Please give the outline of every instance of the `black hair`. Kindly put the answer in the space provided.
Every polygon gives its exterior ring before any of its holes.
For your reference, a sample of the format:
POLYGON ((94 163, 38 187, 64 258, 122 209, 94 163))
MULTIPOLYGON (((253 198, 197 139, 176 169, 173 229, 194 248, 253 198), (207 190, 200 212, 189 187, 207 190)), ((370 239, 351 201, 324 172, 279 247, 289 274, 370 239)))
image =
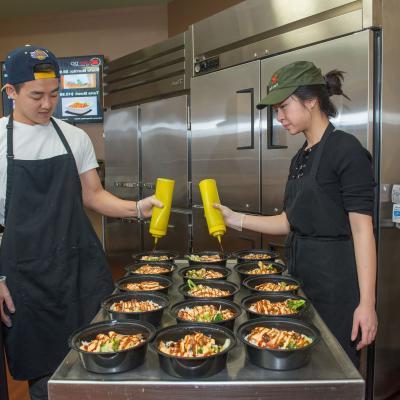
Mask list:
MULTIPOLYGON (((44 64, 39 64, 34 66, 33 69, 34 73, 39 72, 56 72, 56 67, 52 64, 46 63, 42 63, 44 64)), ((20 92, 22 85, 23 87, 24 82, 20 83, 18 83, 13 85, 17 94, 20 92)))
POLYGON ((316 98, 319 103, 320 110, 329 117, 335 117, 337 114, 337 109, 330 99, 331 95, 341 95, 350 101, 350 99, 342 90, 342 85, 344 78, 343 74, 346 72, 336 70, 332 70, 325 75, 324 77, 326 84, 299 86, 293 94, 295 95, 302 101, 308 100, 316 98))

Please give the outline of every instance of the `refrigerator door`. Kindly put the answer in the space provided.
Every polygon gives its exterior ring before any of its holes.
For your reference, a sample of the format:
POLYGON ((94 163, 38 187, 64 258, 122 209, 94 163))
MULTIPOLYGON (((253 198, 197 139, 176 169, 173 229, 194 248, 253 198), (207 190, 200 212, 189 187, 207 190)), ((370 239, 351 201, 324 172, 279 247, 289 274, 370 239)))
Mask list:
POLYGON ((184 208, 189 207, 188 184, 188 146, 187 123, 187 107, 188 97, 185 95, 147 103, 140 106, 140 124, 142 143, 142 168, 143 198, 153 194, 155 182, 158 177, 163 177, 175 180, 173 207, 184 208))
POLYGON ((286 235, 270 235, 262 234, 262 248, 265 249, 270 249, 279 253, 279 256, 282 261, 286 261, 285 243, 286 239, 286 235))
MULTIPOLYGON (((105 189, 122 199, 135 200, 139 198, 139 175, 138 152, 138 106, 123 109, 107 111, 105 115, 104 125, 105 133, 105 189)), ((131 252, 140 250, 141 245, 140 230, 140 224, 135 221, 127 221, 123 222, 119 219, 110 218, 106 218, 105 225, 105 247, 107 255, 111 256, 114 255, 130 257, 131 252)))
MULTIPOLYGON (((204 215, 204 210, 201 208, 193 208, 193 251, 212 250, 221 250, 218 240, 209 235, 206 221, 204 215)), ((229 253, 235 251, 252 248, 257 249, 261 248, 261 234, 250 231, 243 231, 241 232, 228 228, 226 233, 223 237, 222 242, 223 250, 229 253)))
POLYGON ((105 148, 105 184, 106 190, 124 199, 137 200, 139 193, 138 128, 138 106, 116 110, 106 111, 104 118, 105 148))
MULTIPOLYGON (((191 225, 191 212, 182 212, 172 211, 170 217, 167 235, 159 240, 157 245, 157 249, 175 251, 179 253, 181 257, 188 253, 190 251, 191 225)), ((146 251, 154 249, 154 239, 149 233, 150 220, 146 220, 143 224, 144 250, 146 251)))
MULTIPOLYGON (((265 95, 267 85, 272 74, 278 69, 292 62, 305 60, 314 62, 321 69, 323 74, 334 69, 344 71, 344 91, 351 101, 347 100, 342 96, 333 96, 332 100, 337 107, 339 114, 332 121, 336 128, 354 134, 367 149, 372 150, 372 128, 368 112, 372 107, 372 82, 370 78, 372 73, 372 52, 371 48, 372 38, 371 31, 361 32, 266 59, 261 62, 261 96, 265 95)), ((272 114, 269 107, 261 112, 262 139, 262 213, 268 215, 278 214, 282 211, 284 191, 291 159, 305 141, 304 135, 289 136, 272 114)))
POLYGON ((141 251, 141 238, 140 234, 141 230, 141 225, 139 221, 134 219, 120 219, 107 217, 105 220, 105 247, 107 256, 111 263, 115 262, 119 264, 122 263, 128 263, 132 261, 131 254, 141 251))
POLYGON ((192 142, 191 146, 192 162, 193 204, 202 205, 198 185, 199 181, 206 178, 216 178, 220 198, 222 203, 237 210, 258 213, 260 209, 260 193, 259 189, 260 171, 259 126, 259 113, 255 107, 259 97, 259 89, 260 63, 256 61, 213 73, 193 78, 191 82, 191 114, 192 142))

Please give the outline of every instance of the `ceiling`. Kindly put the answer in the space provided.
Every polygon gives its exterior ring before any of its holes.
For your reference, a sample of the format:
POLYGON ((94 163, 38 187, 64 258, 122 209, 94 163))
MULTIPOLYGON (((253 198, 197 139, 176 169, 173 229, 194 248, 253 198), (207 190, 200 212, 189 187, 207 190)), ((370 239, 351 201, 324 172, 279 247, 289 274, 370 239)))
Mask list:
POLYGON ((1 14, 0 19, 4 19, 27 16, 39 15, 55 13, 62 13, 87 10, 106 9, 148 5, 160 5, 169 3, 172 0, 69 0, 65 1, 59 0, 15 0, 13 1, 4 1, 1 7, 1 14))

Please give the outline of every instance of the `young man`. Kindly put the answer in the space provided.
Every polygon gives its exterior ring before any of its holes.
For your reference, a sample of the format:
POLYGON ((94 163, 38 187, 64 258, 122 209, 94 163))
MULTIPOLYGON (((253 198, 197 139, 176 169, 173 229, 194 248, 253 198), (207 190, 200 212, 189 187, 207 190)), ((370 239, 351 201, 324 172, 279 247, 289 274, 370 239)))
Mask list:
POLYGON ((113 290, 111 276, 102 247, 84 211, 84 206, 109 217, 149 217, 153 206, 163 207, 161 203, 151 196, 138 202, 121 200, 103 189, 96 171, 97 163, 92 144, 84 131, 52 117, 58 100, 59 80, 59 67, 55 57, 48 49, 26 45, 9 53, 5 61, 7 83, 5 88, 14 105, 11 115, 0 119, 0 224, 5 226, 0 255, 0 312, 9 368, 14 379, 29 380, 31 399, 47 399, 47 381, 68 351, 67 338, 74 330, 90 321, 98 310, 101 300, 113 290))

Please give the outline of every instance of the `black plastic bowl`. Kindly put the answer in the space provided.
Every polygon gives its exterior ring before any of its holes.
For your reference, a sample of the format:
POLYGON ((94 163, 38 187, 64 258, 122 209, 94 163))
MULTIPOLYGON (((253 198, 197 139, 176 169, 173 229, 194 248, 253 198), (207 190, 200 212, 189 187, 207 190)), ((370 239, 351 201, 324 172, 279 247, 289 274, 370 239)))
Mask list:
POLYGON ((257 366, 263 368, 275 370, 289 370, 299 368, 303 366, 309 361, 311 352, 313 347, 320 340, 320 333, 315 326, 307 322, 295 319, 291 319, 279 317, 273 318, 260 318, 248 321, 239 326, 237 333, 237 337, 244 343, 248 360, 257 366), (253 328, 258 326, 262 326, 292 331, 292 330, 305 335, 313 339, 311 344, 301 349, 285 350, 274 350, 261 348, 248 342, 245 338, 253 328))
POLYGON ((229 309, 234 311, 235 315, 233 318, 226 320, 215 322, 200 322, 202 323, 223 326, 233 331, 235 320, 241 315, 242 311, 240 306, 230 301, 214 299, 215 300, 207 299, 197 299, 195 300, 187 300, 177 303, 171 307, 170 311, 171 315, 175 318, 178 323, 194 323, 197 321, 191 321, 182 319, 178 317, 178 313, 180 309, 187 307, 192 307, 206 305, 213 305, 225 309, 229 309))
POLYGON ((221 326, 209 324, 196 324, 181 324, 167 327, 158 331, 155 339, 150 346, 158 353, 160 366, 167 374, 180 378, 207 378, 223 370, 226 366, 228 352, 233 349, 236 344, 236 340, 234 334, 228 329, 221 326), (213 356, 195 358, 179 357, 172 356, 162 352, 158 348, 160 340, 167 341, 175 341, 181 339, 186 335, 195 333, 200 332, 214 338, 218 345, 223 345, 226 339, 230 339, 230 345, 223 351, 213 356))
POLYGON ((273 261, 280 256, 279 255, 278 253, 274 251, 261 249, 245 249, 247 250, 243 250, 232 253, 232 257, 237 259, 237 263, 247 262, 254 261, 273 261), (260 254, 265 256, 265 258, 264 259, 254 260, 248 259, 244 257, 250 254, 260 254))
POLYGON ((69 338, 69 344, 70 348, 78 352, 81 363, 86 370, 96 373, 120 373, 137 367, 143 363, 147 352, 148 344, 155 336, 155 329, 151 324, 141 321, 111 321, 109 322, 101 322, 89 325, 81 329, 74 332, 69 338), (141 333, 145 337, 145 342, 133 348, 117 352, 99 353, 92 353, 84 351, 79 348, 82 341, 88 341, 92 340, 100 333, 107 333, 110 331, 114 331, 120 334, 128 335, 141 333))
POLYGON ((156 290, 152 291, 137 291, 143 293, 148 293, 153 292, 151 293, 159 292, 167 294, 169 289, 173 283, 172 279, 167 276, 159 275, 130 275, 115 281, 115 285, 119 292, 128 292, 128 293, 132 292, 125 287, 129 283, 136 283, 146 281, 154 281, 159 282, 160 285, 164 286, 163 289, 156 290))
POLYGON ((153 275, 172 276, 173 271, 178 267, 173 263, 171 262, 148 262, 144 261, 146 262, 139 262, 132 264, 130 264, 125 267, 126 270, 129 274, 145 276, 146 275, 153 275), (168 269, 168 272, 157 274, 151 274, 135 273, 135 271, 143 265, 157 266, 162 267, 168 269))
POLYGON ((213 288, 217 288, 223 290, 229 290, 230 294, 226 296, 220 297, 199 297, 188 294, 189 287, 187 283, 182 284, 184 285, 179 286, 179 292, 184 295, 185 299, 222 299, 229 300, 233 301, 235 294, 239 292, 239 287, 235 284, 231 282, 226 281, 210 280, 196 280, 195 285, 200 284, 208 286, 213 288))
POLYGON ((248 318, 251 319, 262 317, 277 317, 276 315, 264 314, 260 314, 250 310, 250 305, 262 299, 268 300, 272 302, 279 302, 284 301, 288 299, 301 300, 305 300, 305 303, 300 309, 297 313, 279 316, 279 317, 292 318, 300 318, 305 316, 309 308, 309 302, 306 298, 299 296, 291 294, 277 294, 253 294, 242 299, 241 303, 242 307, 247 313, 248 318))
MULTIPOLYGON (((157 250, 153 251, 149 251, 132 254, 132 258, 137 262, 146 261, 141 259, 144 256, 157 256, 155 257, 162 256, 167 256, 169 260, 161 261, 162 262, 174 262, 175 260, 179 255, 177 252, 170 251, 157 250)), ((156 262, 154 261, 148 261, 151 262, 156 262)))
POLYGON ((206 280, 226 280, 227 278, 231 273, 231 272, 228 268, 220 266, 198 265, 194 266, 191 266, 180 269, 178 273, 183 279, 185 283, 188 279, 190 279, 193 281, 205 280, 203 279, 197 278, 188 278, 186 275, 188 271, 193 270, 199 270, 201 269, 212 270, 223 274, 223 277, 219 278, 207 279, 206 280))
POLYGON ((247 278, 242 282, 243 286, 253 292, 261 294, 297 294, 298 290, 301 286, 300 281, 292 277, 280 275, 276 275, 272 276, 267 276, 269 277, 263 276, 262 277, 256 276, 252 276, 247 278), (298 288, 293 290, 271 291, 267 291, 259 290, 255 288, 258 285, 266 283, 278 283, 281 282, 285 282, 285 283, 298 286, 298 288))
POLYGON ((258 262, 260 261, 253 261, 251 262, 245 262, 237 264, 234 266, 234 270, 238 273, 240 278, 240 280, 241 284, 245 278, 257 276, 258 277, 263 277, 275 275, 281 275, 285 269, 285 265, 271 261, 267 261, 264 263, 271 264, 276 268, 278 272, 269 274, 249 274, 249 271, 254 269, 258 267, 258 262))
POLYGON ((107 311, 111 320, 136 320, 148 322, 155 326, 160 325, 164 310, 169 306, 169 298, 165 295, 161 293, 153 292, 148 293, 144 292, 130 292, 132 293, 114 294, 103 301, 102 306, 105 311, 107 311), (127 301, 129 300, 148 301, 152 301, 162 307, 154 311, 141 312, 117 312, 110 309, 113 303, 121 301, 127 301))
POLYGON ((228 254, 216 251, 201 251, 199 252, 195 252, 185 256, 188 260, 190 266, 203 265, 215 265, 226 266, 227 261, 229 257, 229 255, 228 254), (189 259, 190 255, 204 256, 205 254, 206 256, 219 255, 221 260, 209 262, 201 261, 196 261, 189 259))

